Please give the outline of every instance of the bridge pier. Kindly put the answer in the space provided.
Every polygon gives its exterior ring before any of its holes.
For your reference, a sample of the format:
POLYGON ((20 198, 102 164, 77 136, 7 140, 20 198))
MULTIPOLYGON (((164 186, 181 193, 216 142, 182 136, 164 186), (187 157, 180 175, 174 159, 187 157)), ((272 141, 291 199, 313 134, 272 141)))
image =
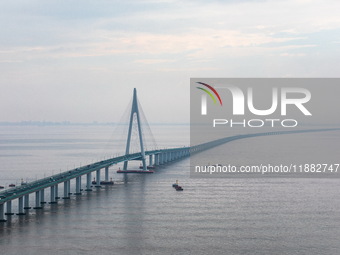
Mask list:
POLYGON ((155 162, 154 164, 155 166, 159 165, 159 158, 158 154, 154 154, 154 158, 155 162))
POLYGON ((40 192, 41 198, 40 202, 41 204, 45 204, 46 203, 45 199, 45 195, 44 190, 43 188, 40 192))
POLYGON ((8 220, 5 219, 4 212, 4 204, 0 204, 0 222, 5 222, 8 220))
POLYGON ((36 191, 35 196, 35 207, 32 208, 35 209, 42 209, 42 207, 40 201, 40 192, 42 191, 36 191))
POLYGON ((76 178, 76 193, 75 191, 74 195, 79 195, 83 194, 81 192, 81 176, 77 177, 76 178))
POLYGON ((70 186, 71 180, 68 180, 67 183, 68 195, 72 195, 71 188, 71 184, 70 186))
POLYGON ((14 213, 12 211, 12 200, 9 200, 6 204, 6 211, 5 215, 14 215, 14 213))
POLYGON ((163 165, 164 163, 164 153, 160 153, 159 156, 160 160, 160 164, 163 165))
POLYGON ((92 177, 91 176, 92 172, 88 173, 87 174, 87 183, 85 191, 92 191, 91 186, 91 181, 92 177))
POLYGON ((64 184, 64 195, 63 199, 70 199, 69 192, 69 186, 68 182, 70 181, 65 181, 64 184))
POLYGON ((153 166, 153 155, 151 155, 153 154, 149 155, 149 166, 153 166))
POLYGON ((100 188, 101 187, 100 182, 101 182, 100 177, 100 170, 99 168, 96 172, 96 183, 95 187, 100 188))
POLYGON ((31 209, 31 207, 29 205, 29 194, 28 194, 23 197, 25 197, 24 202, 24 209, 31 209))
POLYGON ((108 182, 109 180, 109 167, 105 167, 105 181, 108 182))
POLYGON ((25 214, 23 205, 24 199, 24 197, 19 197, 18 202, 18 210, 19 208, 17 215, 26 215, 26 212, 25 214))
POLYGON ((55 199, 58 200, 56 199, 60 199, 60 198, 58 194, 59 194, 58 189, 58 184, 56 184, 55 187, 54 191, 55 195, 55 199))
POLYGON ((50 200, 49 204, 53 204, 57 203, 56 200, 55 190, 55 186, 51 186, 50 189, 50 200))

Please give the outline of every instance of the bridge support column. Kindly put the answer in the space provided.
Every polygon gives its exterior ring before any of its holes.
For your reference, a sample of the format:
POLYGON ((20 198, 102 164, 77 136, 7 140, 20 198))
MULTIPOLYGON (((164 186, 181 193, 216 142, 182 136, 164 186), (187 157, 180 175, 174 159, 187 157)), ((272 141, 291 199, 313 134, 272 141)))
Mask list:
POLYGON ((91 176, 91 172, 87 174, 87 183, 85 191, 92 191, 91 186, 91 181, 92 177, 91 176))
POLYGON ((152 166, 153 164, 152 159, 152 155, 153 154, 149 155, 149 166, 152 166))
POLYGON ((71 195, 72 194, 71 189, 71 183, 70 185, 71 181, 72 180, 68 180, 67 183, 68 188, 67 186, 68 190, 68 195, 71 195))
POLYGON ((45 204, 46 203, 45 199, 45 195, 44 190, 43 188, 40 192, 41 198, 40 197, 40 202, 41 204, 45 204))
POLYGON ((59 194, 58 189, 58 184, 56 184, 55 187, 54 191, 55 195, 55 199, 60 199, 59 195, 57 194, 59 194))
POLYGON ((158 165, 162 165, 162 154, 160 154, 162 153, 158 154, 158 165))
POLYGON ((36 191, 35 196, 35 207, 32 208, 35 209, 42 209, 42 208, 40 201, 40 197, 41 199, 40 192, 42 191, 36 191))
POLYGON ((24 196, 25 200, 24 198, 24 209, 31 209, 31 207, 29 205, 29 194, 28 194, 24 196))
POLYGON ((24 197, 19 197, 18 202, 18 210, 19 210, 17 214, 18 215, 26 215, 26 212, 25 214, 23 205, 24 201, 24 197))
POLYGON ((164 153, 160 153, 162 154, 159 154, 160 160, 160 164, 163 165, 164 163, 164 153))
POLYGON ((101 181, 100 178, 100 170, 99 168, 96 172, 96 183, 95 187, 100 188, 101 187, 100 182, 101 181))
POLYGON ((64 184, 64 195, 63 199, 70 199, 69 194, 69 190, 68 189, 69 187, 68 182, 70 181, 65 181, 64 184))
POLYGON ((4 216, 4 204, 0 204, 0 222, 6 222, 7 221, 4 216))
POLYGON ((155 157, 155 161, 154 165, 156 166, 159 165, 159 156, 160 155, 156 154, 153 156, 155 157))
POLYGON ((109 179, 109 167, 105 167, 105 181, 107 181, 108 183, 109 179))
POLYGON ((50 189, 50 200, 49 204, 53 204, 57 203, 56 200, 55 190, 55 186, 51 186, 50 189))
POLYGON ((12 213, 12 200, 8 200, 10 201, 7 201, 6 206, 6 211, 5 215, 14 215, 14 213, 12 213))
POLYGON ((81 195, 82 194, 81 191, 81 176, 77 177, 76 178, 76 193, 73 194, 77 195, 81 195))

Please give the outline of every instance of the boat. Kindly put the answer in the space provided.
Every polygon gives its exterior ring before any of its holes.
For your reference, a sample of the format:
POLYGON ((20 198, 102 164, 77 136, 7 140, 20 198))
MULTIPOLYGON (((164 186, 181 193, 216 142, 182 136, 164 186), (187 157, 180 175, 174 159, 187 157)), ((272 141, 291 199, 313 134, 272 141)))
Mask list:
POLYGON ((183 191, 183 188, 182 187, 178 185, 178 180, 175 181, 177 182, 173 184, 172 187, 173 187, 177 190, 175 191, 183 191))
POLYGON ((143 174, 150 173, 154 173, 154 171, 152 170, 121 170, 120 168, 115 172, 120 173, 136 173, 143 174))
POLYGON ((111 181, 101 181, 100 184, 103 185, 114 185, 114 183, 111 177, 110 180, 111 181))
POLYGON ((173 184, 172 187, 176 188, 178 185, 178 180, 175 181, 177 182, 173 184))
POLYGON ((152 170, 117 170, 117 173, 136 173, 143 174, 150 173, 154 173, 154 171, 152 170))
POLYGON ((180 186, 178 186, 174 189, 176 189, 176 191, 183 191, 183 188, 180 186))
MULTIPOLYGON (((110 180, 111 181, 100 181, 100 185, 114 185, 114 183, 111 177, 110 180)), ((95 177, 92 182, 92 184, 96 185, 97 183, 95 179, 95 177)))
POLYGON ((4 189, 4 186, 0 186, 0 189, 4 189))
POLYGON ((17 185, 13 184, 10 184, 9 187, 15 187, 17 185))

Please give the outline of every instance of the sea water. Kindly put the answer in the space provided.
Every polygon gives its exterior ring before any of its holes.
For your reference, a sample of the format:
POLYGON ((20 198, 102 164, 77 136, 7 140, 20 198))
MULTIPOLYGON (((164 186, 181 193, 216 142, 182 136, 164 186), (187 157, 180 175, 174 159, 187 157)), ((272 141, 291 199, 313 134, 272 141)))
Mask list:
MULTIPOLYGON (((207 178, 197 179, 190 178, 190 159, 186 159, 157 168, 154 174, 142 175, 132 174, 125 177, 114 172, 122 165, 115 165, 110 168, 110 176, 115 181, 115 185, 83 193, 81 196, 71 196, 71 200, 60 200, 57 205, 46 204, 42 210, 29 210, 25 216, 12 215, 7 222, 0 225, 0 246, 1 254, 15 255, 70 254, 240 254, 340 254, 340 206, 339 179, 326 179, 278 178, 274 179, 256 178, 207 178), (184 191, 176 191, 171 185, 178 179, 184 191)), ((108 125, 70 126, 0 126, 0 185, 7 186, 11 183, 20 184, 21 180, 30 181, 120 154, 125 149, 123 141, 119 146, 110 140, 114 136, 113 127, 108 125)), ((281 157, 282 151, 275 152, 272 139, 279 144, 281 137, 259 137, 231 142, 213 149, 210 154, 199 153, 192 157, 201 157, 208 155, 206 164, 216 152, 232 157, 242 158, 243 163, 257 161, 259 156, 281 157), (261 151, 256 150, 261 143, 261 151)), ((184 125, 156 125, 151 127, 158 143, 157 148, 187 146, 189 142, 189 127, 184 125)), ((130 162, 130 169, 138 168, 140 162, 130 162)), ((302 153, 308 153, 314 149, 304 145, 302 153)), ((17 213, 17 201, 13 200, 13 211, 17 213)), ((306 144, 310 138, 307 133, 305 140, 306 144)), ((304 139, 304 135, 300 134, 298 139, 304 139)), ((35 204, 32 194, 31 205, 35 204)), ((48 202, 49 195, 45 194, 48 202)), ((338 133, 332 135, 340 137, 338 133)))

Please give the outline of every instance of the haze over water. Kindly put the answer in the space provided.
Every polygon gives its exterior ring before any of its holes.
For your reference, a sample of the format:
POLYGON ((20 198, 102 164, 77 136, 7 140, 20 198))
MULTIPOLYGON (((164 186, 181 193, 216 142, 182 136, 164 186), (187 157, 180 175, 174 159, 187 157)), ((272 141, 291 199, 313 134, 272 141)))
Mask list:
MULTIPOLYGON (((338 254, 340 250, 340 196, 338 192, 340 181, 336 179, 233 179, 224 178, 202 179, 191 179, 189 173, 190 159, 186 159, 158 168, 153 175, 130 175, 126 178, 114 173, 119 166, 112 166, 109 171, 115 182, 114 187, 106 187, 78 196, 74 196, 68 201, 59 200, 58 205, 45 205, 42 211, 30 210, 26 216, 21 217, 14 215, 10 221, 0 225, 0 245, 2 254, 92 254, 96 253, 101 254, 338 254), (177 178, 185 190, 177 193, 171 186, 177 178)), ((62 171, 98 160, 112 152, 109 139, 112 135, 112 126, 72 126, 48 127, 16 126, 9 128, 0 126, 0 150, 1 154, 0 185, 19 182, 21 178, 31 180, 62 171)), ((240 140, 225 144, 214 149, 229 157, 238 157, 246 163, 256 161, 257 153, 251 154, 243 148, 257 148, 261 146, 261 155, 268 155, 279 159, 286 147, 276 153, 273 149, 272 142, 280 143, 284 137, 274 136, 240 140)), ((188 126, 152 126, 159 147, 175 147, 188 145, 188 126)), ((311 135, 300 134, 299 139, 307 145, 311 135)), ((192 157, 201 157, 209 155, 206 160, 208 164, 214 151, 209 154, 197 154, 192 157)), ((313 151, 313 147, 303 146, 303 153, 307 154, 313 151)), ((130 163, 131 167, 138 168, 139 162, 130 163)), ((13 209, 17 213, 17 202, 14 200, 13 209)), ((336 133, 332 137, 337 140, 340 134, 336 133)), ((30 203, 34 205, 34 199, 32 194, 30 203)), ((329 133, 324 136, 329 139, 329 133)))

